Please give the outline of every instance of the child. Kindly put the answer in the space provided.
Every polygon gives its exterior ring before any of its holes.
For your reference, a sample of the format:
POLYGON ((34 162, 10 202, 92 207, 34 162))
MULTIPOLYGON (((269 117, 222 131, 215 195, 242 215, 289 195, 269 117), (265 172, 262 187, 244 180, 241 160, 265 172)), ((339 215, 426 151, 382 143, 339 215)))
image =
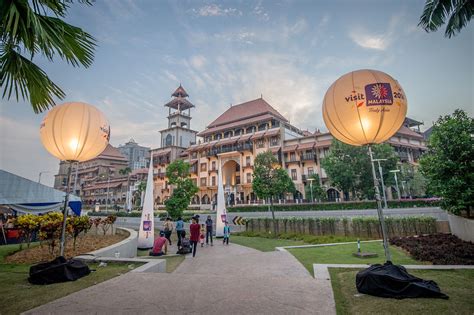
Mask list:
POLYGON ((205 234, 206 232, 205 225, 203 224, 201 224, 200 235, 200 243, 202 248, 204 245, 205 234))
POLYGON ((224 229, 223 233, 224 232, 223 244, 224 244, 228 245, 229 243, 230 231, 230 226, 229 228, 228 223, 226 220, 225 224, 224 229))

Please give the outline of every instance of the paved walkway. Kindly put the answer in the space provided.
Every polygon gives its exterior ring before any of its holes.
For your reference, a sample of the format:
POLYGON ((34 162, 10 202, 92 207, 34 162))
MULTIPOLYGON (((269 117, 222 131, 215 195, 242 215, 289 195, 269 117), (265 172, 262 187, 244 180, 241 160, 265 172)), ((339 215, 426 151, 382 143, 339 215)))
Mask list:
POLYGON ((129 273, 75 293, 27 312, 29 314, 126 314, 130 313, 147 314, 249 314, 336 314, 330 282, 326 280, 315 280, 307 271, 292 255, 284 251, 263 253, 253 249, 233 244, 226 246, 217 240, 213 247, 198 248, 197 256, 193 258, 188 255, 183 263, 171 274, 159 273, 129 273))

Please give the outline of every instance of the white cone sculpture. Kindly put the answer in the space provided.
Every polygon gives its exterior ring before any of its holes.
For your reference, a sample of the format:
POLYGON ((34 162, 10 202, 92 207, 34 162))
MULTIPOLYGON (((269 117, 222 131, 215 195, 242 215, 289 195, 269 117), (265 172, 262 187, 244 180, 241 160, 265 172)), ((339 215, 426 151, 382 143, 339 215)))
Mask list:
POLYGON ((217 208, 216 217, 216 237, 223 237, 224 235, 223 231, 224 229, 224 221, 228 219, 227 217, 227 213, 225 203, 224 191, 222 177, 222 172, 221 161, 219 161, 218 164, 218 182, 217 201, 217 205, 216 210, 217 208))
POLYGON ((154 188, 153 173, 153 154, 151 157, 148 175, 146 188, 144 198, 143 207, 138 238, 138 249, 148 249, 153 247, 154 239, 154 217, 153 202, 154 196, 153 192, 154 188))

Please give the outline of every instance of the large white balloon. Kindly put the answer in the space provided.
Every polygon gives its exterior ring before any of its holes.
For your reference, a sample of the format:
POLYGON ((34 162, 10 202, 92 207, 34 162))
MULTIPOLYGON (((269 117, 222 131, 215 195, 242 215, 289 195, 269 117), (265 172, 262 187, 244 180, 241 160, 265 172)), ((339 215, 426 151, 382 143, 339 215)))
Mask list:
POLYGON ((73 102, 56 106, 47 113, 40 126, 40 135, 43 145, 49 153, 61 160, 70 161, 84 161, 89 160, 99 155, 106 147, 109 141, 110 135, 110 126, 105 116, 98 109, 91 105, 79 102, 73 102))
POLYGON ((326 93, 323 104, 323 119, 331 134, 339 140, 345 143, 358 146, 368 144, 383 143, 399 130, 406 116, 407 104, 405 93, 399 83, 386 73, 375 70, 358 70, 343 75, 332 84, 326 93))

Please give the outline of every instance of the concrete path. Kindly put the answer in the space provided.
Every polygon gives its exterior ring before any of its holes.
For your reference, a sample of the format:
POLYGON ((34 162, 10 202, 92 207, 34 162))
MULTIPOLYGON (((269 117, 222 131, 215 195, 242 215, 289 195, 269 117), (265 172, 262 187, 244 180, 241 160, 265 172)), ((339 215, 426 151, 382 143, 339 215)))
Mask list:
POLYGON ((335 314, 334 299, 329 281, 315 280, 308 272, 292 255, 284 251, 263 253, 253 249, 234 244, 224 245, 218 239, 212 247, 199 247, 195 258, 188 255, 183 263, 172 274, 160 273, 129 273, 75 293, 27 312, 27 314, 127 314, 131 313, 146 314, 309 314, 335 314))

